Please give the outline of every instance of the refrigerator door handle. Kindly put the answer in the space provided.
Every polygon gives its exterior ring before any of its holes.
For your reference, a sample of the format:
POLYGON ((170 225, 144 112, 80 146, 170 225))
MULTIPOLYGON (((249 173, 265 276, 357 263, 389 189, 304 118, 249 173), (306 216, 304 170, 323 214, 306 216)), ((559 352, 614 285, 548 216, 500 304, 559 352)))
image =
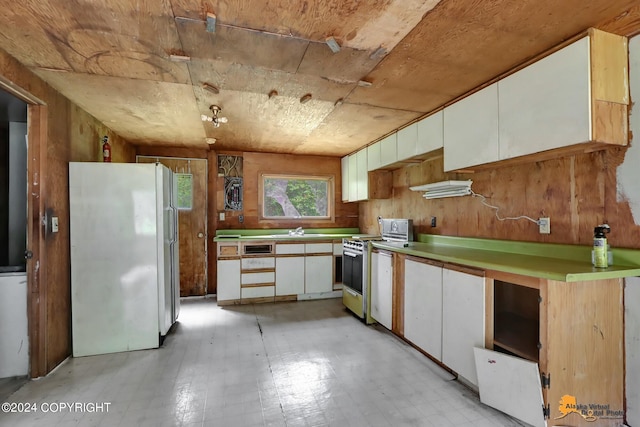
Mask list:
POLYGON ((178 219, 178 215, 179 213, 177 208, 173 206, 171 206, 171 207, 173 211, 173 225, 172 242, 170 243, 176 243, 178 240, 178 224, 179 226, 178 219))
POLYGON ((169 215, 170 212, 169 227, 170 225, 169 234, 169 243, 172 244, 176 241, 175 237, 176 233, 175 214, 176 216, 175 209, 175 208, 171 206, 170 205, 167 211, 169 215))

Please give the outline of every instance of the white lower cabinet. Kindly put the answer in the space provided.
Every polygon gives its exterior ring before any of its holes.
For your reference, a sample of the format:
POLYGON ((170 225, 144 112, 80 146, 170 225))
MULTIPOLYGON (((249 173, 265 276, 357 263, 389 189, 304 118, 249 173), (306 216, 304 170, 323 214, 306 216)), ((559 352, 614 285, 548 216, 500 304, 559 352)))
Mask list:
POLYGON ((404 337, 418 347, 428 353, 437 360, 442 361, 442 267, 438 265, 433 265, 426 262, 405 259, 404 285, 405 289, 404 308, 404 337))
POLYGON ((371 259, 371 299, 370 303, 371 311, 371 317, 383 326, 390 330, 392 329, 393 288, 393 258, 390 253, 382 252, 373 252, 371 259))
POLYGON ((276 296, 295 295, 303 294, 305 290, 305 256, 295 256, 293 257, 278 257, 276 260, 276 274, 275 279, 276 287, 275 292, 276 296))
POLYGON ((304 286, 306 294, 332 292, 333 290, 333 254, 327 255, 307 255, 304 261, 305 265, 304 272, 304 286))
POLYGON ((217 267, 217 301, 238 300, 241 298, 241 289, 240 278, 241 266, 240 259, 232 259, 228 260, 218 260, 217 267))
POLYGON ((443 268, 442 327, 442 362, 456 372, 473 385, 478 385, 474 354, 474 347, 485 348, 485 278, 481 276, 443 268))

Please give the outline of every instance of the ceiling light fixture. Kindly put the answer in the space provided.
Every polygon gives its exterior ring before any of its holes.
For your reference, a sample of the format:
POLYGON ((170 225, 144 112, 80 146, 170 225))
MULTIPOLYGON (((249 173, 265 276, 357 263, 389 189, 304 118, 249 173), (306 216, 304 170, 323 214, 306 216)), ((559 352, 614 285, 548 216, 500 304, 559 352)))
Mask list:
POLYGON ((204 84, 203 82, 203 89, 215 94, 219 94, 220 92, 219 88, 215 86, 205 82, 204 84))
POLYGON ((215 144, 217 140, 215 139, 217 138, 212 138, 208 137, 206 138, 205 139, 206 143, 210 145, 215 144))
POLYGON ((228 119, 225 117, 220 117, 218 116, 222 108, 216 105, 212 105, 211 104, 210 109, 212 112, 212 117, 210 117, 206 115, 201 115, 202 122, 203 121, 208 122, 212 122, 213 126, 217 128, 218 127, 219 127, 221 123, 227 123, 228 119))
POLYGON ((372 60, 377 60, 383 57, 387 52, 386 48, 385 48, 381 46, 375 50, 370 56, 369 58, 372 60))
POLYGON ((334 54, 340 52, 341 48, 339 44, 333 36, 332 36, 325 38, 325 42, 334 54))
POLYGON ((335 101, 334 105, 335 107, 339 106, 343 104, 344 100, 343 98, 339 98, 339 99, 335 101))
POLYGON ((372 86, 372 83, 368 81, 364 80, 359 80, 357 84, 361 87, 368 87, 372 86))
POLYGON ((171 54, 170 56, 169 54, 169 59, 173 62, 188 62, 191 60, 190 56, 177 54, 171 54))
POLYGON ((210 12, 207 13, 206 22, 206 31, 211 33, 215 33, 216 29, 216 21, 217 19, 215 14, 210 12))
POLYGON ((274 89, 275 90, 271 90, 268 95, 269 99, 270 99, 278 95, 278 91, 274 89))
POLYGON ((312 99, 312 94, 308 93, 299 99, 301 104, 305 104, 306 103, 312 99))

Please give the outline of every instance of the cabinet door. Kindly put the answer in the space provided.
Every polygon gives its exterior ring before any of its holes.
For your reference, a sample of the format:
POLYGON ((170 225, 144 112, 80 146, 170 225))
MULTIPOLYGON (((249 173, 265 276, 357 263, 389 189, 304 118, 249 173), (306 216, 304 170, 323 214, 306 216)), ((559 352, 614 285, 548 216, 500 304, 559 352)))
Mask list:
POLYGON ((586 37, 566 47, 505 78, 498 83, 499 93, 499 125, 500 159, 507 159, 591 140, 590 107, 589 38, 586 37))
POLYGON ((397 160, 401 160, 408 159, 416 155, 417 153, 418 127, 417 122, 398 131, 397 136, 397 160))
POLYGON ((358 200, 358 182, 357 165, 357 161, 356 154, 351 154, 353 155, 348 156, 348 174, 349 178, 348 183, 348 198, 349 202, 358 200))
POLYGON ((443 146, 444 133, 443 128, 443 110, 442 110, 434 114, 423 119, 417 123, 417 127, 418 137, 416 147, 416 155, 420 155, 442 148, 443 146))
POLYGON ((367 152, 367 170, 370 171, 378 169, 380 167, 381 163, 380 141, 379 141, 371 145, 366 148, 367 152))
POLYGON ((443 329, 442 362, 472 384, 478 385, 474 356, 474 347, 485 348, 485 281, 483 277, 451 270, 444 268, 443 273, 443 318, 442 325, 443 329))
POLYGON ((397 162, 397 133, 393 133, 380 141, 381 146, 380 150, 381 154, 380 163, 382 167, 397 162))
POLYGON ((219 260, 217 263, 217 301, 234 300, 239 300, 241 292, 240 283, 240 259, 235 259, 231 260, 219 260))
POLYGON ((449 171, 470 167, 499 160, 498 139, 498 87, 495 83, 449 106, 444 109, 444 170, 449 171))
POLYGON ((349 185, 350 181, 349 174, 349 156, 346 156, 341 159, 341 182, 342 196, 341 200, 344 202, 349 201, 349 185))
POLYGON ((404 310, 404 337, 438 360, 442 361, 442 267, 414 261, 406 260, 404 283, 405 287, 404 310))
POLYGON ((280 257, 276 258, 276 287, 275 291, 277 296, 290 295, 295 295, 304 294, 305 290, 305 258, 301 256, 302 257, 280 257))
POLYGON ((316 293, 333 292, 333 277, 332 273, 333 269, 333 255, 309 255, 305 257, 305 294, 316 293))
POLYGON ((393 276, 392 255, 384 252, 374 252, 372 255, 372 262, 371 266, 372 270, 371 285, 371 317, 383 326, 390 330, 392 329, 392 324, 393 276))
POLYGON ((364 200, 368 199, 368 180, 367 157, 367 149, 362 149, 356 153, 356 159, 357 167, 356 165, 357 185, 357 196, 356 200, 364 200))

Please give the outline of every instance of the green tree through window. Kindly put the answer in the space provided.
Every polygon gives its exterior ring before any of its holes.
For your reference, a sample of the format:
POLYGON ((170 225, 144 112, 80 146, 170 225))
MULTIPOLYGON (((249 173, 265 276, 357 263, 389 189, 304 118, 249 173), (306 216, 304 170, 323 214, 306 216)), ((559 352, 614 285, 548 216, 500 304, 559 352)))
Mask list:
POLYGON ((267 218, 329 218, 331 214, 330 210, 331 178, 327 177, 293 177, 289 176, 263 175, 263 216, 267 218))

